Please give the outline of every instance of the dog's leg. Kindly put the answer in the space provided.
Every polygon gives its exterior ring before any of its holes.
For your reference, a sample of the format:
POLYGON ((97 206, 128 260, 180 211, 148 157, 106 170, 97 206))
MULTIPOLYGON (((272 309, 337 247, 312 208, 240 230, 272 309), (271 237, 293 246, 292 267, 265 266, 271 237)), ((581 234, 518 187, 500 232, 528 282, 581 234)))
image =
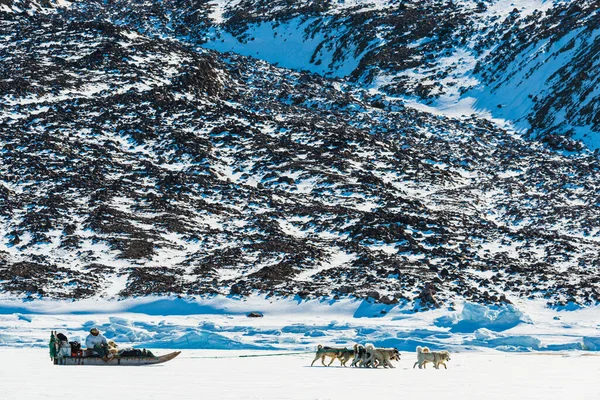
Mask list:
MULTIPOLYGON (((414 363, 413 368, 414 369, 419 363, 419 361, 418 361, 414 363)), ((419 367, 420 369, 420 366, 419 367)))
POLYGON ((391 360, 388 354, 386 354, 384 358, 384 367, 387 368, 394 368, 394 367, 391 362, 391 360))
POLYGON ((331 366, 331 364, 335 361, 336 357, 335 356, 331 358, 331 360, 327 366, 331 366))
POLYGON ((311 366, 312 367, 315 361, 319 359, 321 357, 317 354, 314 360, 312 361, 311 366))
POLYGON ((322 364, 323 366, 327 366, 324 361, 326 356, 324 354, 321 358, 322 364))

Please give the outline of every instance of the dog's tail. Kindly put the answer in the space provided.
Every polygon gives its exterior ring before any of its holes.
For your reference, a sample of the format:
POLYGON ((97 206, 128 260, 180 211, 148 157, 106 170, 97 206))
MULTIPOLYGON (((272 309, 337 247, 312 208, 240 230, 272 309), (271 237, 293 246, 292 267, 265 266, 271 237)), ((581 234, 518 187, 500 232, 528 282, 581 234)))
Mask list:
POLYGON ((323 350, 322 349, 323 347, 320 343, 317 347, 317 351, 323 350))
POLYGON ((416 346, 416 351, 418 354, 425 353, 429 353, 430 351, 431 350, 427 347, 416 346))
POLYGON ((368 351, 370 351, 374 349, 374 345, 370 343, 368 343, 365 345, 365 349, 368 351))

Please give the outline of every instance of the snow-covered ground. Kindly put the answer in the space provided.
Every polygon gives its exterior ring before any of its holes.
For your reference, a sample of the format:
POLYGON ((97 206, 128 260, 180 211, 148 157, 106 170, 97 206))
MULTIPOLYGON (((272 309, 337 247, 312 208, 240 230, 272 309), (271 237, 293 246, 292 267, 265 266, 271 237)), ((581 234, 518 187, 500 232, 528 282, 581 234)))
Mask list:
MULTIPOLYGON (((0 349, 0 399, 11 400, 83 398, 88 399, 179 399, 329 399, 394 398, 413 399, 424 398, 465 399, 578 399, 598 399, 600 395, 597 377, 600 372, 600 358, 590 353, 549 354, 500 353, 496 351, 453 353, 447 370, 429 368, 422 370, 411 368, 416 358, 415 353, 403 353, 395 369, 369 369, 311 366, 311 354, 280 356, 239 358, 243 354, 266 355, 270 352, 230 351, 185 351, 177 358, 165 364, 145 367, 68 367, 52 365, 44 349, 0 349)), ((160 355, 168 350, 156 351, 160 355)))
POLYGON ((454 309, 439 309, 416 313, 407 305, 385 305, 348 299, 304 301, 298 298, 280 299, 251 296, 245 300, 219 296, 195 301, 173 298, 141 298, 118 301, 93 300, 70 302, 42 301, 24 302, 6 299, 0 302, 0 399, 57 399, 81 397, 88 399, 122 398, 127 399, 287 399, 408 398, 436 397, 470 399, 598 399, 600 394, 596 379, 600 370, 600 353, 588 350, 600 350, 600 329, 598 307, 559 310, 546 308, 542 302, 520 301, 511 306, 493 308, 467 303, 456 304, 454 309), (49 359, 47 346, 50 330, 58 330, 68 335, 69 339, 83 341, 91 326, 98 326, 106 336, 124 346, 153 348, 154 354, 163 354, 174 349, 184 350, 181 355, 168 363, 156 366, 115 368, 54 366, 49 359), (310 366, 316 344, 344 346, 367 342, 400 349, 402 356, 395 369, 368 369, 333 367, 310 366), (447 370, 413 369, 416 345, 426 345, 434 349, 449 349, 452 354, 447 370), (247 314, 253 311, 264 313, 263 318, 247 318, 247 314))

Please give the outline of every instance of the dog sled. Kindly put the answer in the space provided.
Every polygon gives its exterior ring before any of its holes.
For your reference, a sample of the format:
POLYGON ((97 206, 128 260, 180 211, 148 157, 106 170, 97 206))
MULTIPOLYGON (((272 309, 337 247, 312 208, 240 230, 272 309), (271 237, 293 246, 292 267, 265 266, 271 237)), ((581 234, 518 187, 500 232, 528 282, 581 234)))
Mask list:
POLYGON ((88 353, 77 348, 79 344, 75 342, 68 342, 65 336, 52 330, 49 346, 51 359, 55 365, 116 365, 127 366, 150 365, 163 363, 172 360, 182 352, 178 351, 159 356, 156 356, 149 351, 143 351, 135 352, 135 356, 131 353, 115 354, 110 358, 96 356, 88 353))
POLYGON ((112 358, 105 361, 102 357, 87 356, 78 356, 72 357, 73 356, 54 357, 54 365, 116 365, 128 366, 149 365, 164 363, 171 360, 178 356, 181 352, 179 351, 174 352, 159 356, 149 357, 122 357, 117 355, 112 358))

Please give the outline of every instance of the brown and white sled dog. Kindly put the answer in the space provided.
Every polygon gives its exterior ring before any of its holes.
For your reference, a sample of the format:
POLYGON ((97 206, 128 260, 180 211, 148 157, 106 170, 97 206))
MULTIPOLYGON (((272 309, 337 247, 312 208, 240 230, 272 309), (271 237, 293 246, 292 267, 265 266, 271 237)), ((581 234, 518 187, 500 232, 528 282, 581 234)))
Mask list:
POLYGON ((347 362, 355 357, 355 350, 353 349, 349 349, 345 348, 341 350, 340 350, 337 357, 340 361, 341 366, 346 367, 347 362))
POLYGON ((446 362, 450 360, 450 354, 447 350, 437 352, 433 351, 426 347, 417 346, 416 350, 418 359, 413 366, 414 369, 418 365, 420 369, 425 367, 426 363, 430 362, 434 364, 434 368, 439 369, 439 365, 444 365, 445 369, 447 369, 446 362))
POLYGON ((367 354, 367 361, 365 362, 366 366, 372 366, 376 368, 382 366, 385 368, 396 368, 392 365, 391 360, 400 361, 400 354, 397 348, 376 348, 371 344, 367 344, 365 347, 367 354))
POLYGON ((338 348, 323 346, 320 343, 317 347, 317 349, 314 360, 312 361, 311 366, 313 366, 314 362, 320 358, 323 366, 329 366, 341 355, 343 351, 349 349, 343 348, 338 348), (327 357, 331 358, 330 362, 327 364, 324 362, 327 357))

